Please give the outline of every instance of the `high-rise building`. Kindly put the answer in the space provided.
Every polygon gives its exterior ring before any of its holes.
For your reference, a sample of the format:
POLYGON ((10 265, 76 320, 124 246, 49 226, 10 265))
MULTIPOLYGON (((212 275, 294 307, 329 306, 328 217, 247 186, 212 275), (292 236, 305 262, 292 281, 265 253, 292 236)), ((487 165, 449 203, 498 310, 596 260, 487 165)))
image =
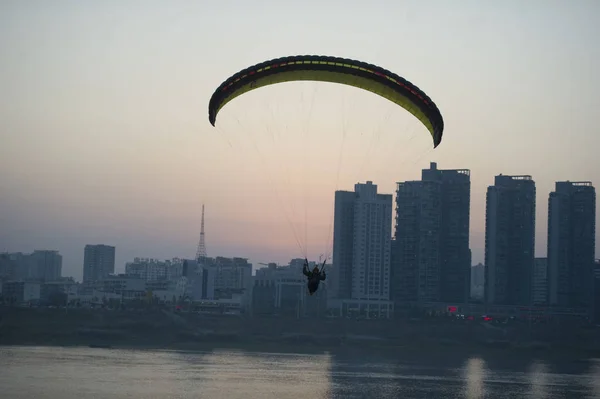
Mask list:
POLYGON ((441 210, 441 183, 432 181, 409 181, 397 184, 396 199, 396 215, 395 234, 392 252, 392 297, 396 304, 404 302, 440 302, 440 264, 441 210))
POLYGON ((470 298, 475 299, 482 300, 484 296, 485 276, 485 266, 479 262, 478 264, 471 267, 470 298))
POLYGON ((89 244, 85 246, 84 253, 83 281, 84 283, 102 280, 112 274, 114 274, 115 268, 115 247, 101 244, 93 245, 89 244))
POLYGON ((486 199, 485 263, 486 267, 486 276, 485 299, 487 304, 508 305, 531 305, 532 297, 532 279, 534 260, 536 193, 535 183, 530 176, 512 176, 500 175, 495 177, 495 185, 488 187, 486 199))
POLYGON ((4 280, 11 280, 15 278, 16 269, 17 263, 11 258, 10 254, 6 253, 0 253, 0 282, 4 280))
POLYGON ((38 279, 46 281, 51 281, 60 280, 62 273, 62 257, 57 250, 36 250, 31 254, 29 256, 29 278, 38 279))
POLYGON ((352 297, 352 272, 354 237, 354 212, 356 193, 347 191, 335 191, 334 221, 333 256, 332 262, 334 262, 329 283, 329 293, 331 298, 341 298, 348 299, 352 297))
POLYGON ((477 263, 479 264, 472 266, 471 271, 471 281, 472 285, 477 286, 483 286, 485 283, 485 267, 486 266, 481 263, 477 263))
POLYGON ((600 323, 600 260, 596 260, 594 266, 594 310, 593 315, 594 315, 593 319, 594 319, 596 323, 600 323))
POLYGON ((593 301, 593 280, 595 253, 596 190, 590 182, 566 182, 556 182, 555 191, 550 193, 548 203, 548 269, 549 291, 549 305, 556 306, 591 309, 593 301))
POLYGON ((22 280, 55 281, 60 279, 62 275, 62 257, 58 251, 52 250, 35 250, 32 254, 14 253, 0 254, 0 278, 22 280))
POLYGON ((463 303, 468 301, 470 292, 470 278, 471 254, 469 246, 470 192, 470 171, 465 169, 455 170, 442 170, 437 168, 437 164, 432 162, 429 169, 422 170, 422 180, 398 183, 396 202, 396 220, 395 239, 393 243, 393 264, 392 269, 394 288, 394 297, 397 302, 409 301, 426 302, 450 302, 463 303))
POLYGON ((385 308, 385 312, 389 312, 390 278, 390 254, 392 211, 392 194, 377 194, 377 186, 368 180, 365 184, 356 183, 354 192, 336 191, 335 202, 332 279, 329 285, 333 292, 333 297, 343 300, 353 300, 341 306, 354 306, 361 312, 366 310, 380 312, 385 308))
POLYGON ((19 252, 15 253, 4 253, 2 257, 6 263, 4 267, 3 266, 4 271, 0 270, 1 277, 5 280, 25 280, 29 279, 29 255, 19 252))
POLYGON ((469 247, 470 201, 470 171, 466 169, 452 170, 445 170, 437 169, 437 164, 432 162, 429 169, 422 170, 422 181, 438 181, 441 185, 440 193, 441 219, 441 226, 439 242, 440 246, 440 297, 443 302, 467 302, 469 298, 470 286, 471 253, 469 247))
POLYGON ((537 306, 543 306, 547 305, 548 301, 548 277, 547 279, 548 263, 547 258, 534 258, 533 277, 533 304, 537 306))

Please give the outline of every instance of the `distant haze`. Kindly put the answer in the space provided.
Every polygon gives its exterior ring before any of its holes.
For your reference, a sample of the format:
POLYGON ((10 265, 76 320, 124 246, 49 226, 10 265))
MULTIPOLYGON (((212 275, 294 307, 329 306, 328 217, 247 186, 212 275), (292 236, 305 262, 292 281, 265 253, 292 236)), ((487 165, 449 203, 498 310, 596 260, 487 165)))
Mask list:
POLYGON ((472 170, 471 244, 474 264, 484 259, 485 192, 496 174, 532 174, 537 186, 537 221, 536 256, 546 256, 547 198, 556 180, 589 180, 600 186, 599 130, 597 126, 600 59, 600 1, 394 1, 214 2, 192 1, 4 1, 0 10, 0 251, 60 250, 64 257, 63 274, 81 278, 84 245, 100 243, 117 246, 117 270, 135 256, 166 258, 194 256, 199 234, 201 204, 205 201, 208 255, 241 256, 257 261, 283 261, 305 255, 298 244, 306 248, 311 259, 328 250, 334 190, 352 190, 354 182, 372 180, 384 194, 395 192, 395 182, 420 178, 420 170, 434 160, 440 169, 467 168, 472 170), (445 119, 445 135, 440 147, 432 151, 430 134, 407 112, 372 94, 338 85, 305 82, 258 89, 225 105, 213 129, 207 118, 207 102, 219 83, 240 69, 267 59, 296 54, 324 54, 358 59, 388 68, 418 85, 437 103, 445 119), (295 239, 290 222, 298 225, 295 239))

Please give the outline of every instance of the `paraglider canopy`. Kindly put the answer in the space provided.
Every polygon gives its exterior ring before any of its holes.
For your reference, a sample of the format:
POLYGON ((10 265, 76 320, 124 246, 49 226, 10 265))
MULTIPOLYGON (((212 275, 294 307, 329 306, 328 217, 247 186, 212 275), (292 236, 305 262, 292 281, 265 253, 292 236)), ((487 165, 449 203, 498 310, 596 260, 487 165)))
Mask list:
MULTIPOLYGON (((331 171, 332 188, 337 192, 342 178, 346 184, 366 179, 366 166, 380 163, 375 172, 368 172, 373 177, 385 173, 395 173, 417 152, 410 149, 410 143, 422 142, 430 151, 441 143, 444 127, 442 115, 431 98, 411 82, 381 67, 360 61, 336 57, 312 55, 297 55, 268 60, 246 68, 234 74, 221 83, 211 96, 208 106, 209 122, 221 132, 230 149, 234 147, 226 136, 248 142, 259 158, 262 170, 254 172, 253 181, 266 176, 273 200, 277 201, 303 258, 309 256, 308 224, 319 224, 326 215, 311 204, 314 198, 324 197, 327 175, 331 171), (303 203, 303 233, 296 224, 301 216, 297 217, 295 202, 299 198, 303 203), (215 125, 220 111, 237 96, 243 96, 237 103, 215 125), (255 96, 244 94, 265 86, 271 86, 255 96), (323 186, 318 192, 309 187, 308 180, 323 186), (309 142, 313 136, 318 136, 318 145, 311 149, 309 142), (331 148, 339 140, 336 163, 331 148), (393 135, 393 143, 382 138, 386 131, 393 135), (312 95, 296 89, 311 87, 312 95), (403 126, 385 127, 401 120, 403 126), (420 125, 412 133, 410 124, 420 125), (348 160, 348 165, 341 166, 344 158, 348 160), (281 124, 273 121, 278 117, 282 118, 281 124), (313 180, 307 177, 310 172, 314 173, 313 180), (357 154, 363 152, 362 163, 357 154), (292 81, 299 84, 278 84, 292 81), (377 149, 378 142, 386 148, 377 149), (294 98, 296 94, 300 94, 300 101, 294 98), (352 123, 346 118, 357 118, 352 123), (348 143, 353 138, 359 143, 348 143), (266 146, 260 148, 257 141, 266 146), (430 132, 426 136, 424 127, 430 132), (330 134, 338 130, 341 134, 330 134), (406 138, 402 146, 398 143, 406 138), (294 136, 293 131, 302 133, 294 136), (358 98, 357 104, 350 104, 358 98), (228 122, 233 125, 229 131, 228 122), (286 153, 284 146, 291 151, 286 153)), ((332 231, 335 212, 330 212, 327 233, 312 234, 311 245, 327 241, 323 254, 331 254, 332 231)))
POLYGON ((443 117, 434 102, 419 88, 403 78, 383 68, 363 62, 349 59, 327 56, 303 55, 305 56, 291 56, 270 60, 254 65, 235 74, 226 80, 216 89, 209 102, 209 121, 214 127, 218 112, 231 100, 247 92, 264 86, 291 81, 318 81, 344 84, 366 90, 383 97, 404 108, 417 118, 429 131, 433 137, 434 149, 441 143, 444 127, 443 117))

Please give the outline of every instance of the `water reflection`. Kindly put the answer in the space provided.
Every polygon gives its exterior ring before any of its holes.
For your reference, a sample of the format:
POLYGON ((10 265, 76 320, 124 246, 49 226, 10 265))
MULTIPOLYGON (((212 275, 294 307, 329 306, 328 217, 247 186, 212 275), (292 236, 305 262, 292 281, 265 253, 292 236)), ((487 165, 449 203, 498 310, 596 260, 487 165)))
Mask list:
POLYGON ((590 371, 588 375, 588 382, 590 390, 591 397, 596 398, 600 398, 600 359, 591 359, 591 364, 590 371))
POLYGON ((246 352, 239 350, 216 350, 207 353, 187 352, 174 353, 182 362, 181 373, 185 376, 185 380, 195 385, 196 397, 205 398, 250 398, 254 397, 279 398, 292 398, 301 395, 307 395, 312 398, 325 398, 330 397, 330 356, 326 354, 309 355, 295 354, 261 353, 246 352))
POLYGON ((549 397, 549 389, 548 366, 544 363, 535 361, 531 366, 529 374, 531 383, 530 388, 530 394, 533 399, 541 399, 549 397))
POLYGON ((486 373, 484 360, 478 357, 467 360, 463 376, 466 382, 465 389, 465 398, 470 399, 476 399, 483 398, 485 394, 484 378, 486 373))
POLYGON ((113 350, 81 348, 0 348, 0 357, 3 361, 0 377, 3 399, 29 397, 70 399, 92 397, 109 397, 113 399, 192 398, 234 399, 239 398, 287 398, 308 397, 312 399, 367 398, 488 398, 600 398, 600 361, 551 364, 535 361, 516 366, 492 368, 490 364, 498 360, 481 357, 463 358, 459 356, 443 358, 435 354, 420 353, 411 359, 388 355, 379 356, 350 353, 332 355, 328 353, 308 354, 254 353, 244 351, 218 350, 203 353, 197 352, 113 350))

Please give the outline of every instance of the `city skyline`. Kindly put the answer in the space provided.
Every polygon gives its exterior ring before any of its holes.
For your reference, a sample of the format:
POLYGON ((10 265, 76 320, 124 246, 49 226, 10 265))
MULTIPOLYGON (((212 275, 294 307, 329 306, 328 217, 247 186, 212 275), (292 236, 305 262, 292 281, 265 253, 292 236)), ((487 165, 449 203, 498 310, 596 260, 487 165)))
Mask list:
MULTIPOLYGON (((422 184, 435 184, 435 181, 442 178, 445 173, 449 183, 455 186, 454 191, 448 191, 454 195, 466 195, 470 198, 471 186, 470 181, 471 169, 447 169, 443 168, 439 169, 437 163, 431 162, 428 168, 422 170, 422 176, 421 180, 411 180, 403 182, 398 182, 398 189, 391 194, 383 193, 376 194, 384 197, 389 196, 397 206, 398 190, 405 185, 418 187, 422 184), (467 183, 467 189, 463 194, 460 188, 461 183, 467 183), (455 180, 462 176, 467 180, 461 181, 461 179, 455 180)), ((112 251, 109 262, 112 266, 111 273, 124 273, 128 263, 137 258, 158 261, 169 261, 173 259, 194 259, 194 256, 176 255, 164 257, 150 256, 142 254, 136 254, 135 256, 128 258, 121 264, 115 261, 116 258, 115 253, 119 252, 117 247, 105 244, 85 244, 82 252, 87 253, 89 248, 105 248, 112 251)), ((551 203, 553 198, 557 194, 554 189, 544 197, 540 198, 535 187, 536 183, 534 177, 527 175, 509 175, 499 174, 495 176, 495 185, 490 184, 488 187, 488 197, 490 189, 495 189, 498 184, 507 184, 504 182, 518 182, 523 181, 533 183, 534 187, 534 202, 535 215, 539 212, 538 205, 539 201, 551 203)), ((212 252, 209 256, 234 257, 248 259, 252 266, 252 270, 255 271, 265 267, 269 263, 275 263, 281 265, 287 265, 289 261, 304 257, 296 254, 283 255, 282 259, 276 259, 256 260, 242 254, 220 253, 216 254, 212 252), (261 267, 256 265, 264 265, 261 267)), ((439 210, 441 216, 443 212, 442 209, 446 206, 454 207, 455 217, 462 214, 466 217, 470 218, 471 214, 470 210, 458 210, 463 207, 461 204, 462 200, 455 199, 448 203, 440 197, 440 193, 435 195, 436 201, 442 200, 443 204, 439 210)), ((571 187, 591 189, 594 194, 595 192, 595 187, 592 182, 572 181, 555 181, 556 188, 561 187, 571 187)), ((63 255, 60 249, 54 248, 36 248, 31 250, 0 251, 0 253, 15 253, 58 252, 62 262, 63 255)), ((390 241, 397 237, 396 227, 398 227, 398 223, 396 219, 399 215, 398 210, 394 207, 392 211, 391 220, 394 220, 391 230, 390 241)), ((473 260, 471 253, 460 255, 458 253, 452 256, 458 256, 458 260, 466 256, 470 258, 469 266, 475 266, 479 264, 487 265, 483 256, 481 260, 473 260)), ((83 277, 85 274, 86 263, 85 258, 80 266, 81 276, 76 273, 67 272, 67 277, 72 277, 79 281, 83 281, 83 277)), ((346 195, 352 203, 356 191, 337 190, 335 195, 346 195)), ((542 254, 534 253, 534 259, 548 258, 549 241, 546 241, 546 252, 542 254)), ((364 183, 355 183, 355 190, 361 187, 378 186, 369 180, 364 183)), ((535 216, 533 223, 536 234, 533 239, 534 243, 538 240, 537 232, 539 219, 535 216)), ((331 231, 332 236, 330 241, 332 245, 330 256, 333 256, 334 232, 333 227, 331 231)), ((548 237, 552 233, 550 228, 543 232, 543 237, 548 237)), ((552 219, 548 207, 544 220, 552 219)), ((595 193, 592 202, 595 210, 595 193)), ((586 243, 586 248, 593 248, 593 242, 592 247, 586 243)), ((594 238, 594 241, 597 245, 599 241, 594 238)), ((469 236, 469 247, 471 246, 469 236)), ((533 269, 533 258, 531 268, 533 269)), ((597 248, 595 254, 598 255, 597 248)), ((467 287, 471 284, 467 282, 467 287)), ((469 252, 473 251, 470 247, 469 252)), ((331 262, 330 258, 327 263, 331 262)), ((340 197, 339 200, 344 199, 340 197)))
POLYGON ((595 75, 600 59, 593 37, 600 37, 599 2, 583 1, 575 5, 558 2, 507 2, 493 5, 401 2, 357 5, 341 18, 338 9, 309 1, 300 6, 266 2, 240 17, 227 12, 225 5, 188 3, 185 12, 168 4, 148 1, 142 6, 105 2, 82 8, 74 3, 24 5, 18 1, 0 4, 0 50, 7 56, 0 67, 2 138, 0 153, 0 251, 29 251, 57 248, 63 256, 63 273, 80 278, 85 244, 102 243, 116 247, 117 271, 128 260, 140 255, 153 258, 193 257, 197 246, 202 202, 207 204, 206 243, 209 254, 249 257, 253 263, 280 261, 299 256, 289 224, 295 223, 306 238, 309 254, 317 258, 328 242, 335 189, 350 189, 355 182, 373 181, 382 193, 394 193, 395 182, 415 180, 431 160, 445 169, 466 168, 471 170, 470 246, 474 265, 484 259, 485 190, 498 173, 533 175, 537 187, 535 257, 547 255, 547 196, 556 181, 600 181, 600 160, 593 151, 600 144, 595 125, 599 86, 595 75), (291 84, 238 98, 222 110, 215 130, 206 121, 206 102, 217 85, 233 72, 264 59, 302 53, 351 57, 380 65, 408 78, 433 98, 444 117, 446 128, 442 144, 432 152, 429 134, 407 113, 360 91, 323 84, 291 84), (281 208, 294 201, 295 212, 281 208), (230 24, 238 24, 237 34, 230 31, 230 24))
MULTIPOLYGON (((591 312, 594 308, 595 229, 596 193, 591 182, 556 182, 554 191, 548 194, 548 257, 534 257, 536 193, 535 181, 528 175, 497 175, 487 190, 485 267, 475 274, 468 240, 470 192, 470 169, 441 169, 433 162, 423 171, 421 180, 398 183, 394 218, 393 195, 379 193, 374 182, 357 183, 353 191, 336 190, 335 195, 333 241, 333 265, 323 298, 327 298, 329 307, 343 313, 356 311, 389 316, 395 312, 404 313, 415 303, 464 304, 483 299, 486 306, 522 307, 531 305, 591 312), (391 231, 393 218, 395 226, 394 237, 391 231)), ((232 294, 249 301, 249 286, 259 287, 260 293, 250 295, 268 308, 304 297, 303 282, 298 266, 305 262, 302 258, 291 259, 288 267, 278 268, 276 263, 259 263, 267 267, 252 280, 252 264, 244 258, 208 257, 204 250, 198 252, 197 260, 175 259, 171 262, 137 258, 126 264, 125 273, 114 273, 115 247, 103 245, 85 245, 84 280, 79 290, 94 299, 93 291, 100 283, 108 292, 134 278, 136 287, 129 295, 140 296, 146 283, 148 292, 160 291, 160 298, 190 295, 195 298, 233 299, 232 294), (288 277, 291 291, 272 302, 273 282, 278 270, 288 277)), ((73 283, 61 278, 62 256, 56 251, 37 251, 31 254, 5 254, 0 270, 12 295, 23 296, 27 287, 42 289, 47 300, 50 288, 73 283)), ((205 242, 201 233, 199 248, 205 242)))

